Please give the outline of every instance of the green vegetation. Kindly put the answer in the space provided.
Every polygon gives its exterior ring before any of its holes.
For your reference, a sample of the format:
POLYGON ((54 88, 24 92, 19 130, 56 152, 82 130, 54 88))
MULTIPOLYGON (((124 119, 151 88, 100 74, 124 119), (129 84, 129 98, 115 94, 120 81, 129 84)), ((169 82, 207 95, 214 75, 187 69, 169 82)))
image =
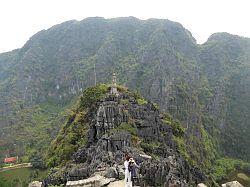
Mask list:
POLYGON ((147 104, 147 101, 144 99, 137 99, 138 104, 141 105, 147 104))
POLYGON ((12 185, 4 178, 4 177, 0 176, 0 186, 3 187, 8 187, 12 185))
POLYGON ((125 86, 121 85, 117 85, 117 88, 118 92, 128 92, 128 88, 125 86))
MULTIPOLYGON (((56 138, 51 144, 47 153, 47 159, 48 159, 47 163, 49 167, 52 167, 65 164, 68 160, 69 161, 73 153, 80 147, 86 145, 87 141, 87 133, 89 129, 89 125, 86 119, 85 120, 86 114, 90 107, 95 106, 96 102, 106 95, 110 86, 106 84, 99 84, 89 88, 85 90, 80 98, 79 103, 75 107, 68 111, 68 118, 65 124, 60 131, 56 138)), ((125 124, 119 128, 125 128, 125 124)), ((125 89, 124 87, 120 89, 125 89)))
POLYGON ((250 186, 250 177, 249 172, 247 172, 238 168, 235 169, 228 174, 222 181, 219 181, 220 184, 230 181, 237 181, 242 184, 242 185, 246 187, 250 186))
POLYGON ((159 159, 159 156, 155 153, 156 149, 160 147, 161 144, 158 142, 146 143, 142 141, 140 144, 140 146, 145 153, 149 155, 153 158, 155 159, 159 159))
MULTIPOLYGON (((204 153, 204 157, 210 156, 209 157, 210 160, 215 160, 218 156, 218 154, 216 150, 217 150, 215 146, 215 143, 213 143, 212 138, 204 129, 205 128, 201 128, 201 133, 202 139, 201 137, 201 142, 203 146, 205 151, 204 153)), ((208 164, 212 164, 210 163, 205 164, 209 167, 210 165, 211 167, 213 166, 208 164)))
POLYGON ((109 88, 110 88, 110 85, 104 84, 99 84, 99 85, 91 87, 90 87, 84 91, 80 99, 80 106, 84 108, 88 108, 92 106, 91 105, 96 103, 96 101, 102 98, 107 93, 109 88))
POLYGON ((51 166, 56 166, 61 164, 65 164, 70 158, 75 151, 81 146, 85 145, 87 142, 87 131, 89 128, 88 124, 84 122, 85 115, 85 111, 80 111, 76 112, 72 111, 72 113, 65 125, 61 130, 58 135, 56 139, 52 142, 50 148, 49 147, 47 158, 48 156, 48 166, 53 167, 51 166))
POLYGON ((173 137, 178 147, 178 149, 183 157, 192 165, 194 165, 196 162, 192 156, 190 155, 189 148, 184 137, 185 131, 185 130, 182 126, 180 122, 181 121, 176 120, 175 121, 171 115, 167 113, 163 113, 162 115, 161 113, 162 121, 163 123, 171 126, 173 133, 174 137, 173 137))
POLYGON ((12 132, 14 135, 14 137, 8 137, 8 146, 2 148, 6 150, 9 149, 13 156, 19 156, 19 162, 32 162, 34 167, 43 169, 46 167, 45 162, 45 153, 48 146, 51 141, 52 141, 54 133, 57 133, 60 123, 64 118, 63 113, 60 112, 65 109, 58 106, 47 104, 41 104, 37 105, 34 105, 30 107, 25 107, 18 113, 16 125, 12 127, 12 132))
POLYGON ((41 180, 46 176, 48 171, 46 170, 41 170, 30 168, 16 168, 18 169, 7 170, 9 171, 0 172, 0 186, 2 187, 16 186, 20 185, 24 186, 28 186, 28 184, 32 181, 37 180, 41 180))
MULTIPOLYGON (((59 134, 56 141, 51 144, 50 153, 50 163, 58 164, 66 162, 71 152, 86 143, 86 133, 88 126, 83 120, 88 108, 105 95, 110 86, 101 84, 84 91, 79 108, 72 110, 66 125, 64 121, 69 112, 63 112, 80 93, 82 89, 94 84, 94 69, 96 73, 98 83, 109 82, 114 71, 118 73, 118 82, 137 90, 134 95, 138 104, 146 104, 140 93, 158 104, 160 108, 172 115, 174 119, 166 117, 162 122, 172 126, 174 137, 183 155, 192 162, 209 169, 212 165, 212 160, 222 156, 227 156, 250 161, 250 130, 249 126, 250 100, 250 39, 223 33, 213 34, 206 43, 198 46, 189 32, 178 24, 167 20, 138 20, 134 18, 128 18, 107 20, 98 18, 87 21, 64 23, 35 35, 23 48, 7 53, 0 54, 0 89, 1 129, 4 134, 0 141, 1 152, 8 152, 14 156, 19 155, 21 161, 31 161, 34 166, 40 168, 44 167, 44 152, 64 124, 64 128, 59 134), (73 127, 81 130, 81 137, 73 127), (62 156, 62 160, 57 160, 57 156, 62 156), (69 137, 65 137, 65 132, 69 133, 69 137)), ((140 140, 132 136, 134 144, 138 144, 140 140)), ((127 91, 126 87, 118 86, 119 91, 127 91)))
POLYGON ((130 133, 132 135, 136 135, 136 129, 133 124, 127 123, 121 123, 119 126, 111 130, 111 132, 117 132, 126 131, 130 133))
POLYGON ((139 148, 140 148, 141 139, 137 136, 137 133, 136 128, 132 121, 131 120, 131 124, 130 122, 128 123, 122 123, 117 127, 111 130, 111 132, 115 133, 116 132, 120 132, 125 131, 131 134, 131 140, 132 146, 139 148))
POLYGON ((154 102, 153 101, 153 105, 156 109, 160 110, 160 109, 159 105, 154 102))
POLYGON ((216 160, 212 168, 211 175, 216 181, 220 181, 226 178, 230 172, 236 169, 236 168, 240 168, 242 169, 246 168, 250 168, 250 163, 243 162, 242 160, 233 159, 229 158, 222 158, 217 160, 216 160))
POLYGON ((179 96, 184 98, 189 96, 189 89, 190 89, 188 85, 186 83, 182 82, 182 83, 176 85, 176 87, 178 91, 179 96))
POLYGON ((134 135, 132 135, 131 140, 132 146, 137 148, 141 148, 140 144, 142 141, 138 136, 134 135))
POLYGON ((5 156, 0 154, 0 168, 4 166, 5 164, 4 165, 4 160, 5 156))
POLYGON ((164 113, 166 114, 162 114, 162 119, 163 117, 162 122, 165 124, 167 124, 171 126, 174 136, 179 137, 183 137, 185 132, 185 130, 182 126, 179 120, 174 120, 171 116, 170 114, 164 113))
POLYGON ((249 178, 246 174, 242 173, 238 173, 237 176, 242 179, 246 181, 249 181, 250 183, 250 176, 249 178))
POLYGON ((183 157, 192 165, 195 165, 196 163, 196 161, 190 156, 187 144, 186 143, 184 138, 182 137, 175 136, 174 139, 178 147, 178 149, 183 157))
POLYGON ((148 103, 147 100, 145 100, 143 96, 141 94, 139 90, 135 90, 137 91, 132 92, 132 94, 131 94, 136 100, 139 105, 143 105, 148 103))
POLYGON ((210 172, 208 168, 212 168, 212 161, 216 159, 217 155, 218 155, 214 144, 212 141, 212 139, 208 133, 202 128, 201 129, 198 125, 194 126, 200 131, 197 132, 200 132, 199 138, 197 137, 192 136, 187 138, 186 130, 183 127, 180 121, 178 120, 174 120, 172 116, 167 113, 165 113, 161 115, 163 123, 171 126, 173 132, 174 138, 175 141, 181 154, 191 165, 202 166, 207 169, 202 169, 206 172, 210 172))
POLYGON ((149 148, 153 150, 157 148, 159 148, 160 144, 161 143, 156 142, 158 143, 155 142, 149 143, 140 142, 142 143, 140 144, 142 148, 149 148))
POLYGON ((127 99, 122 99, 121 101, 121 105, 122 103, 124 105, 129 103, 129 100, 127 99))

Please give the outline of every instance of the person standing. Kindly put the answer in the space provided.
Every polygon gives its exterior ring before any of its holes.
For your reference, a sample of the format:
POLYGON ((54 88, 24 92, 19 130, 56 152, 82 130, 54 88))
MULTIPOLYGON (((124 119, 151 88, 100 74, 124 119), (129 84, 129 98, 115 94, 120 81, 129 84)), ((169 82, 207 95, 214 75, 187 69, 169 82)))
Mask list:
POLYGON ((132 187, 131 174, 131 170, 129 168, 129 161, 131 157, 127 155, 125 155, 125 160, 124 164, 125 170, 125 187, 132 187))
POLYGON ((132 186, 134 186, 137 181, 138 184, 138 177, 136 172, 136 168, 139 168, 139 166, 138 166, 133 158, 130 158, 129 161, 129 171, 131 172, 131 176, 132 186))

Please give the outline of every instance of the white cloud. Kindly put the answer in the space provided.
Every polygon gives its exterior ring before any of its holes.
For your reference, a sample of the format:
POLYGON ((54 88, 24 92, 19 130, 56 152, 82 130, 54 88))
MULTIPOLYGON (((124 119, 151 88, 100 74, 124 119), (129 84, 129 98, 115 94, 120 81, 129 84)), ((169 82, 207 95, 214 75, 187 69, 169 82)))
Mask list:
POLYGON ((250 37, 250 28, 248 21, 250 14, 248 10, 250 3, 246 0, 173 0, 104 0, 21 0, 0 1, 0 21, 1 25, 0 34, 0 52, 8 51, 16 48, 20 48, 31 36, 40 30, 45 29, 62 22, 73 19, 81 20, 87 17, 100 16, 107 18, 130 16, 134 16, 141 19, 158 18, 168 19, 179 22, 186 28, 190 30, 199 43, 205 42, 210 35, 216 32, 227 32, 244 36, 250 37))

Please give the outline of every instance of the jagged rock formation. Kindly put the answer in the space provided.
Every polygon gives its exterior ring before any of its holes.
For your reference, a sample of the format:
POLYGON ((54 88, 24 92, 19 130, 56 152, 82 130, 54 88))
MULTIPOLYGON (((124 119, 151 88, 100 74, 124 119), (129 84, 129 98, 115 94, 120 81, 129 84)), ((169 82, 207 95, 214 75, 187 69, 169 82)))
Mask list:
MULTIPOLYGON (((185 161, 178 151, 177 146, 173 139, 172 127, 162 121, 163 117, 161 116, 159 111, 152 102, 143 100, 143 103, 139 104, 143 98, 136 98, 131 92, 125 91, 116 95, 108 94, 87 109, 86 118, 90 120, 84 123, 90 123, 87 133, 88 138, 86 144, 78 148, 71 156, 72 161, 58 171, 47 177, 44 181, 44 185, 65 183, 68 181, 74 181, 88 178, 99 173, 104 176, 118 179, 123 177, 123 165, 125 153, 129 153, 136 161, 140 166, 139 172, 140 180, 140 185, 158 186, 161 185, 175 184, 181 186, 195 185, 199 182, 207 180, 205 176, 199 169, 191 168, 187 161, 185 161), (149 156, 142 156, 146 154, 151 154, 153 158, 149 156)), ((65 133, 68 130, 64 129, 65 133)), ((67 124, 68 128, 70 124, 67 124)))
POLYGON ((98 109, 97 114, 97 119, 95 127, 94 125, 93 128, 94 134, 91 135, 93 136, 88 138, 92 139, 96 139, 99 138, 108 131, 117 127, 122 123, 128 123, 128 114, 126 114, 125 110, 124 105, 118 103, 119 100, 124 99, 129 99, 125 97, 121 97, 121 94, 119 97, 111 96, 101 103, 98 109))

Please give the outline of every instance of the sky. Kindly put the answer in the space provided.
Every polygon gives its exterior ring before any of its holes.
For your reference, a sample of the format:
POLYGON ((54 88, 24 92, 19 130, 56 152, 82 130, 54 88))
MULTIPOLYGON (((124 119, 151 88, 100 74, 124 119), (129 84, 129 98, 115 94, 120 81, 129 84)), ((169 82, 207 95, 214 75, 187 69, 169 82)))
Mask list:
POLYGON ((70 20, 74 19, 79 21, 85 18, 97 16, 108 18, 133 16, 143 20, 151 18, 169 19, 169 20, 181 23, 187 29, 191 32, 193 36, 200 44, 205 42, 211 34, 218 32, 226 32, 250 38, 250 26, 249 22, 250 14, 250 0, 0 0, 0 53, 9 51, 22 47, 29 38, 40 30, 47 29, 54 25, 70 20))

